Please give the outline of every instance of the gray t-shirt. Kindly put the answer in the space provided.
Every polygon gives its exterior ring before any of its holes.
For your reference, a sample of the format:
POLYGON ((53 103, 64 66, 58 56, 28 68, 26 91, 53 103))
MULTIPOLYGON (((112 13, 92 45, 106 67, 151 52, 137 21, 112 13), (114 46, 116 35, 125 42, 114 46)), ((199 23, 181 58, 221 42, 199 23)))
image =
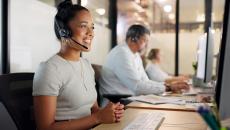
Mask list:
POLYGON ((57 102, 55 120, 65 120, 78 119, 87 116, 91 114, 91 108, 96 101, 97 97, 95 86, 94 71, 91 65, 87 60, 82 58, 78 61, 68 61, 57 55, 55 55, 47 61, 41 63, 34 77, 33 88, 33 96, 43 96, 41 95, 50 96, 57 96, 57 102))

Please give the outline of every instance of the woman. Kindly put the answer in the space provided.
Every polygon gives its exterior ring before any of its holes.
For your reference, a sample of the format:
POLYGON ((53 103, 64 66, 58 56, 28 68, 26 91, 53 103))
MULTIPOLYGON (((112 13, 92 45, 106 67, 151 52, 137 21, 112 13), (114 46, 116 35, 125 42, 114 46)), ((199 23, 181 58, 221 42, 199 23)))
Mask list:
POLYGON ((174 82, 178 82, 183 81, 189 79, 184 76, 180 76, 176 77, 171 76, 162 70, 159 65, 161 62, 160 54, 160 50, 158 49, 151 49, 149 53, 147 58, 151 61, 150 62, 146 67, 146 72, 149 78, 152 80, 160 82, 165 82, 166 84, 170 84, 174 82))
POLYGON ((38 70, 35 74, 33 87, 34 105, 36 122, 38 130, 68 130, 89 129, 101 123, 110 123, 119 122, 123 116, 124 106, 118 103, 114 104, 110 102, 104 109, 100 109, 97 103, 97 94, 95 89, 94 72, 90 64, 87 60, 80 57, 80 52, 87 52, 91 50, 91 42, 94 36, 94 31, 93 33, 94 26, 90 12, 85 8, 79 5, 74 5, 69 1, 64 1, 58 5, 58 11, 55 17, 55 32, 57 37, 61 43, 61 47, 60 51, 45 62, 41 63, 38 70))

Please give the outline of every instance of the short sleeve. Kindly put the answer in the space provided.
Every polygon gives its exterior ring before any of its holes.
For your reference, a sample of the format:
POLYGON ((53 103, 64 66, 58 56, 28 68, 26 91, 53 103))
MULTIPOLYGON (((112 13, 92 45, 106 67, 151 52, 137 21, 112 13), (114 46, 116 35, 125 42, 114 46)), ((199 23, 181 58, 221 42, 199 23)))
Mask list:
POLYGON ((57 96, 59 95, 59 91, 62 85, 62 82, 59 76, 61 76, 60 75, 57 70, 57 66, 56 66, 53 64, 47 63, 49 62, 45 62, 40 64, 38 69, 35 74, 33 82, 33 91, 32 95, 35 96, 57 96))

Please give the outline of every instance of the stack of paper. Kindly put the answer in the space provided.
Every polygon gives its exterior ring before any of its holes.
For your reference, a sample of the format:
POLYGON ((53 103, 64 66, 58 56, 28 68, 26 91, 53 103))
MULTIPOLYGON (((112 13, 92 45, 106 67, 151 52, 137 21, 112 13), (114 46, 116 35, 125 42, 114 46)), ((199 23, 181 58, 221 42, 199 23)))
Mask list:
POLYGON ((139 96, 136 96, 127 98, 129 99, 141 102, 149 103, 154 104, 167 104, 165 103, 172 104, 177 104, 182 105, 186 103, 186 101, 181 99, 177 98, 164 97, 153 95, 143 95, 139 96))

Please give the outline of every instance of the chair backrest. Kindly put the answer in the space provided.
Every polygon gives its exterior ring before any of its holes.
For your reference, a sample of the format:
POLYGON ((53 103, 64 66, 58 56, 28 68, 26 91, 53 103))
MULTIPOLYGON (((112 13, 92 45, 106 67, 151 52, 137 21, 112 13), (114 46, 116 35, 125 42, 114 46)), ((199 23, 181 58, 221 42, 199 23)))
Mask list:
POLYGON ((100 84, 99 85, 99 80, 101 76, 101 74, 102 66, 100 65, 92 64, 92 66, 95 72, 95 75, 96 89, 98 97, 97 100, 99 105, 100 103, 101 105, 100 101, 101 102, 99 90, 100 84))
POLYGON ((18 129, 19 130, 35 130, 35 125, 33 110, 33 104, 32 91, 33 79, 34 73, 11 73, 13 74, 0 75, 0 100, 6 108, 10 115, 14 121, 18 129))

